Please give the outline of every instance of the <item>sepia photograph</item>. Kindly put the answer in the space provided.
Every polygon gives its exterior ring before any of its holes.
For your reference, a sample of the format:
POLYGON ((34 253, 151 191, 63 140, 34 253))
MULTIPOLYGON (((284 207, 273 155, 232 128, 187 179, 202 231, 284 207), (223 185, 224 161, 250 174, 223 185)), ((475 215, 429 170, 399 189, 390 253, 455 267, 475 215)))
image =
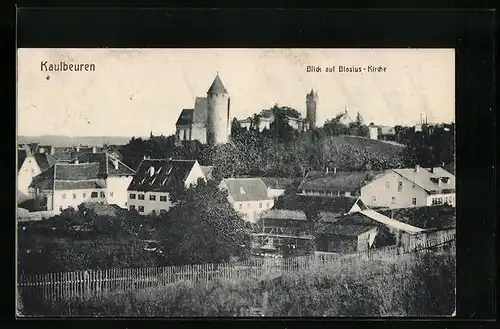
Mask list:
POLYGON ((455 50, 442 48, 347 49, 325 48, 18 48, 17 53, 16 317, 25 317, 393 317, 456 317, 455 50))

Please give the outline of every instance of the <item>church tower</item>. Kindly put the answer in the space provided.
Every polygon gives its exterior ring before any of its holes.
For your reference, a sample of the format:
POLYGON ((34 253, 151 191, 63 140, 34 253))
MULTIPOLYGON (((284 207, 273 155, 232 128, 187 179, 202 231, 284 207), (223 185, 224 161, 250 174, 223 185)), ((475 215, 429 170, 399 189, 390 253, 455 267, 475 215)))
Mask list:
POLYGON ((309 128, 313 129, 317 126, 316 115, 317 111, 318 95, 316 91, 315 93, 312 89, 310 93, 306 95, 306 115, 307 119, 310 121, 311 127, 309 128))
POLYGON ((210 144, 223 144, 228 142, 230 129, 229 119, 230 117, 230 101, 228 93, 221 80, 218 73, 207 93, 207 142, 210 144))

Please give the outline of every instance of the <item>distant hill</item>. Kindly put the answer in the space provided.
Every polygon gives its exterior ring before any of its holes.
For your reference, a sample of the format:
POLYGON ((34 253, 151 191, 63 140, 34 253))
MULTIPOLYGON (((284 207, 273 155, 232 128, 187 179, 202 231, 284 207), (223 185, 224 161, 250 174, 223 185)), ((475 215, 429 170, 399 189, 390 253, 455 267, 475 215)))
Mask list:
POLYGON ((105 144, 123 145, 128 143, 131 137, 117 136, 84 136, 72 137, 61 135, 44 135, 42 136, 18 136, 18 143, 38 143, 44 145, 62 146, 83 145, 95 145, 97 146, 105 144))

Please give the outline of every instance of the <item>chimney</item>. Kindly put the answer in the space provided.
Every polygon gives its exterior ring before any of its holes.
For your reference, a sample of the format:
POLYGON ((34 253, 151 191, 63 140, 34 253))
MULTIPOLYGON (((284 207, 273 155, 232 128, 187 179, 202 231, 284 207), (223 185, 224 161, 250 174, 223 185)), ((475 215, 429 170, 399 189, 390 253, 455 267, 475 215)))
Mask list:
POLYGON ((441 165, 442 168, 444 168, 445 164, 445 162, 442 162, 441 165))
POLYGON ((92 153, 96 153, 96 146, 93 146, 92 149, 92 153))
POLYGON ((79 152, 80 150, 80 146, 76 146, 76 152, 79 152))
POLYGON ((54 146, 50 146, 50 154, 53 155, 55 154, 55 147, 54 146))
POLYGON ((434 167, 431 167, 430 170, 431 173, 434 173, 435 169, 434 171, 434 167))
POLYGON ((415 172, 418 173, 420 169, 420 167, 417 163, 417 165, 415 165, 415 172))
POLYGON ((79 161, 77 157, 74 161, 74 164, 79 164, 79 161))
POLYGON ((113 161, 113 163, 115 170, 118 170, 118 159, 115 158, 111 161, 113 161))
POLYGON ((39 147, 38 153, 44 154, 45 152, 45 150, 42 146, 40 149, 39 147))

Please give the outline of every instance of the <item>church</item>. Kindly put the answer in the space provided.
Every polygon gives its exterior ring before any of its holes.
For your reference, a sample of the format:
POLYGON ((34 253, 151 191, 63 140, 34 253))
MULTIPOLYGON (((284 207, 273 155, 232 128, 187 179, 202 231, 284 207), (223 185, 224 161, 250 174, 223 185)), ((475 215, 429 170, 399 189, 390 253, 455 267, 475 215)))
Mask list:
POLYGON ((176 135, 178 139, 182 141, 189 140, 197 140, 203 144, 223 144, 229 142, 230 128, 230 98, 228 93, 218 74, 217 74, 212 84, 207 92, 207 97, 196 97, 193 109, 183 109, 176 123, 176 135))

